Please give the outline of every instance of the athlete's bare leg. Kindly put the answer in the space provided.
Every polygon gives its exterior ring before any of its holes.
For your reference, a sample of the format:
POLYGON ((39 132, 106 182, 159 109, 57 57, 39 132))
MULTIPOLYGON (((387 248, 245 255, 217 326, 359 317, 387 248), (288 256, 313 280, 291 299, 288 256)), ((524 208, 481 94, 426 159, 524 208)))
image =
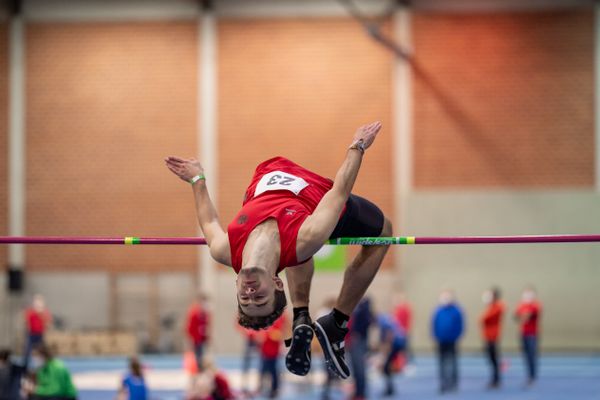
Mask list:
POLYGON ((314 272, 314 262, 312 257, 308 261, 300 265, 290 268, 285 268, 285 273, 291 301, 294 308, 303 307, 308 307, 312 277, 314 272))
MULTIPOLYGON (((345 271, 343 284, 337 300, 335 308, 346 315, 350 315, 360 300, 361 300, 375 276, 390 246, 362 246, 360 251, 345 271)), ((392 223, 385 217, 383 229, 380 236, 392 236, 392 223)))

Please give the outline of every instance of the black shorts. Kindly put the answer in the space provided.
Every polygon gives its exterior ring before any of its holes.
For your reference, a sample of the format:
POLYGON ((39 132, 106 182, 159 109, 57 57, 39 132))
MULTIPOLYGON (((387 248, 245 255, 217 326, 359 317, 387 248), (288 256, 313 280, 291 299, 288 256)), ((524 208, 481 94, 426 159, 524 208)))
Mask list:
POLYGON ((357 195, 351 194, 348 199, 346 205, 346 210, 339 220, 335 228, 330 237, 332 239, 343 237, 379 237, 383 231, 384 221, 384 214, 377 206, 368 200, 357 195))

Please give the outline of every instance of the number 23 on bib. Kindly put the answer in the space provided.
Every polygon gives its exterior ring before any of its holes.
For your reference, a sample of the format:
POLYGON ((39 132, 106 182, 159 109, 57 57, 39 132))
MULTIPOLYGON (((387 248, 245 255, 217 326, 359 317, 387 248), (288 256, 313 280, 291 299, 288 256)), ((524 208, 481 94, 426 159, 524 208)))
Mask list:
POLYGON ((298 195, 308 184, 303 178, 281 171, 272 171, 262 176, 255 189, 254 197, 255 197, 267 191, 278 190, 286 190, 290 191, 296 195, 298 195))

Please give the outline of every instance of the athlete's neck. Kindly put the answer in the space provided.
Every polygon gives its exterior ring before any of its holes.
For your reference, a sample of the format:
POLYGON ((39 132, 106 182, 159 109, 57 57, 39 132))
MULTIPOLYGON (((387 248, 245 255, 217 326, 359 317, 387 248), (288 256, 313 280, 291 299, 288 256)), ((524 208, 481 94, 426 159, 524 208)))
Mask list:
POLYGON ((280 241, 277 220, 269 219, 264 222, 256 226, 250 234, 244 248, 242 256, 242 270, 246 267, 254 267, 263 268, 267 270, 271 276, 275 276, 279 266, 280 254, 280 241))

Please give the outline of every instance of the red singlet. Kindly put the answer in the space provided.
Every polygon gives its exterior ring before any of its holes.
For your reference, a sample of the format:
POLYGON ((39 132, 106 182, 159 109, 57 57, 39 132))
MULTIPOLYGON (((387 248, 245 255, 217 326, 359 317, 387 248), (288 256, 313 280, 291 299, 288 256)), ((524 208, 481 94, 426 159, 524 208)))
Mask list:
POLYGON ((228 226, 228 233, 231 251, 231 260, 233 269, 238 273, 242 265, 242 253, 249 235, 256 226, 270 218, 276 219, 279 231, 281 251, 278 272, 287 267, 300 264, 296 254, 296 244, 298 232, 303 222, 315 209, 326 192, 330 190, 333 184, 331 180, 320 176, 282 157, 275 157, 258 165, 251 182, 245 194, 242 208, 228 226))

